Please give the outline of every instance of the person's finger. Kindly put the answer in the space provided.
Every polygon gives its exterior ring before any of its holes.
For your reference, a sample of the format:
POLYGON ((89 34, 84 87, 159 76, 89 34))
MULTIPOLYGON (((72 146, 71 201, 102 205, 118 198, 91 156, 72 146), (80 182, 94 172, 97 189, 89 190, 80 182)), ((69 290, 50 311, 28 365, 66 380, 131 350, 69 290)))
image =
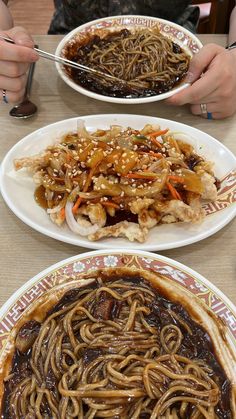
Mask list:
POLYGON ((189 69, 187 75, 185 79, 185 82, 190 83, 192 83, 196 81, 206 69, 208 66, 217 55, 223 50, 224 50, 223 47, 219 46, 215 44, 208 44, 202 48, 196 55, 194 55, 190 62, 189 69))
POLYGON ((202 102, 202 98, 207 96, 213 93, 212 89, 214 85, 214 91, 220 86, 220 81, 218 72, 208 70, 201 78, 194 82, 194 84, 190 86, 168 99, 167 100, 168 103, 174 105, 183 105, 189 103, 193 103, 202 102))
POLYGON ((195 104, 190 106, 191 111, 194 115, 198 115, 207 116, 207 112, 213 113, 214 112, 219 112, 219 110, 217 104, 215 102, 211 103, 206 103, 206 104, 203 102, 206 107, 206 113, 202 112, 201 104, 195 104))
POLYGON ((37 61, 39 57, 37 53, 32 49, 33 45, 31 38, 23 28, 14 28, 10 30, 3 32, 3 35, 12 38, 16 44, 11 44, 4 40, 0 40, 0 60, 8 61, 23 62, 32 62, 37 61))
POLYGON ((13 28, 7 31, 5 31, 5 33, 9 38, 13 39, 16 44, 19 45, 28 47, 32 49, 34 46, 34 42, 31 36, 30 35, 24 28, 20 27, 16 26, 18 27, 13 27, 13 28))
POLYGON ((187 103, 193 103, 197 102, 206 96, 212 93, 212 86, 214 86, 214 90, 219 87, 220 83, 219 71, 212 71, 211 65, 216 56, 224 50, 223 48, 217 45, 212 44, 208 44, 199 51, 199 53, 194 56, 190 64, 189 72, 185 79, 186 83, 194 83, 188 87, 180 92, 167 99, 167 104, 178 105, 183 105, 187 103), (208 67, 207 71, 203 74, 207 67, 208 67))
POLYGON ((191 101, 190 105, 200 105, 202 103, 211 103, 220 101, 219 89, 217 89, 215 90, 209 94, 205 96, 205 95, 201 97, 196 97, 196 99, 191 101))
POLYGON ((24 75, 19 77, 13 78, 11 78, 0 76, 0 87, 1 85, 3 90, 4 89, 12 92, 16 92, 20 91, 25 88, 26 83, 26 79, 27 77, 25 73, 24 75))
POLYGON ((219 106, 219 103, 215 102, 211 103, 207 103, 206 106, 207 112, 203 113, 202 112, 201 106, 197 104, 189 106, 191 111, 194 115, 202 116, 203 118, 210 119, 223 119, 232 115, 233 113, 232 108, 228 107, 219 106))
POLYGON ((29 64, 27 63, 19 63, 8 61, 1 61, 0 64, 0 73, 2 76, 13 77, 18 77, 26 73, 29 67, 29 64))
POLYGON ((22 46, 10 44, 5 41, 0 41, 0 60, 8 61, 23 62, 33 62, 37 61, 38 57, 37 53, 33 50, 30 48, 22 46))

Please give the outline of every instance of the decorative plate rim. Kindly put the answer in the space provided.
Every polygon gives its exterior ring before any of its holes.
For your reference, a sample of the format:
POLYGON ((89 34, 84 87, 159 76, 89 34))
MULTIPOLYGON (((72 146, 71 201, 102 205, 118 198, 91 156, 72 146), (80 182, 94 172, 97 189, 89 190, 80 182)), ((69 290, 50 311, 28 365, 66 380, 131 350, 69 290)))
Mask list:
MULTIPOLYGON (((218 146, 225 152, 236 162, 236 158, 232 152, 222 143, 210 135, 194 127, 179 122, 147 115, 127 114, 97 114, 66 119, 52 123, 38 129, 24 137, 13 146, 8 152, 1 163, 0 172, 0 190, 5 201, 14 214, 27 225, 42 234, 67 243, 92 249, 106 249, 109 245, 121 247, 124 243, 103 241, 95 242, 90 242, 82 237, 72 236, 65 237, 63 231, 58 228, 56 232, 36 223, 35 219, 31 219, 20 210, 8 195, 8 192, 5 184, 6 170, 5 166, 12 155, 19 147, 23 147, 24 143, 30 140, 33 145, 32 136, 43 135, 52 136, 54 135, 46 132, 51 130, 64 130, 63 125, 68 124, 67 132, 72 131, 77 120, 81 119, 87 121, 86 124, 99 124, 101 120, 107 125, 112 121, 124 125, 129 122, 122 122, 129 119, 130 123, 132 119, 137 120, 137 124, 144 120, 151 123, 157 123, 168 126, 172 129, 170 125, 177 125, 179 130, 181 130, 191 137, 198 138, 199 134, 203 134, 207 142, 210 140, 214 146, 218 146)), ((137 243, 133 244, 136 250, 158 251, 182 247, 200 241, 216 233, 232 220, 236 214, 236 204, 234 203, 230 206, 220 211, 225 214, 221 220, 209 227, 203 229, 205 230, 181 239, 171 238, 170 242, 158 243, 153 242, 137 243)), ((125 241, 124 246, 131 246, 130 242, 125 241)), ((207 217, 215 216, 214 214, 207 217)))
POLYGON ((115 249, 113 250, 100 250, 82 253, 62 260, 48 267, 30 279, 12 294, 11 296, 0 309, 0 355, 5 347, 6 335, 9 334, 12 328, 16 323, 23 312, 21 308, 22 301, 26 301, 25 306, 25 310, 34 301, 54 286, 53 280, 55 280, 57 274, 59 279, 63 275, 68 275, 72 280, 71 275, 81 274, 90 270, 102 268, 99 264, 103 257, 104 267, 129 266, 134 266, 146 269, 151 269, 164 275, 167 276, 196 296, 202 301, 216 314, 225 322, 231 339, 236 349, 236 307, 223 292, 206 278, 191 268, 173 259, 161 255, 139 250, 131 250, 115 249), (33 296, 32 301, 27 301, 26 294, 31 291, 33 296), (125 257, 130 259, 128 265, 121 259, 125 257), (40 285, 42 293, 36 293, 40 285), (86 264, 91 268, 85 270, 86 264), (11 315, 15 321, 11 323, 11 315), (17 303, 19 312, 17 317, 17 303), (7 330, 6 324, 11 326, 7 330), (72 273, 69 272, 72 268, 72 273))

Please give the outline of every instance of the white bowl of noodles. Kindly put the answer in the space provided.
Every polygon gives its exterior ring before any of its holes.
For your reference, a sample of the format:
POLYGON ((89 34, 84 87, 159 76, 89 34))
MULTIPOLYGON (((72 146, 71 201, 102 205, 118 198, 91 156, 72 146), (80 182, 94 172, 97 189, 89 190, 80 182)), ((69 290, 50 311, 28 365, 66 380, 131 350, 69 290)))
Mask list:
POLYGON ((76 69, 68 68, 56 63, 56 67, 61 78, 71 87, 78 92, 95 99, 114 103, 137 104, 151 102, 168 98, 188 86, 184 79, 192 56, 198 52, 202 46, 200 40, 193 34, 184 28, 172 22, 153 17, 124 15, 98 19, 80 26, 69 33, 62 39, 56 50, 56 55, 64 57, 114 76, 123 80, 128 80, 128 84, 110 82, 105 77, 102 81, 89 74, 76 69))

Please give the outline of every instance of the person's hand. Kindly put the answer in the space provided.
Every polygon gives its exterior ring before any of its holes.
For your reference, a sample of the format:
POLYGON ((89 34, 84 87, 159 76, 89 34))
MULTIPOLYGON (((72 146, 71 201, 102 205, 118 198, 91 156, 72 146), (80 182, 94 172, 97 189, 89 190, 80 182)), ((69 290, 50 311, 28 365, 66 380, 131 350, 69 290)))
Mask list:
POLYGON ((215 44, 207 44, 195 55, 191 61, 188 74, 185 80, 192 85, 168 99, 167 103, 174 105, 182 105, 189 104, 193 114, 215 119, 220 119, 228 117, 236 112, 236 49, 227 50, 222 47, 215 44))
POLYGON ((27 78, 26 74, 30 63, 37 61, 39 55, 32 49, 34 44, 32 39, 25 29, 20 27, 15 27, 7 31, 1 31, 0 34, 12 38, 16 45, 7 42, 3 40, 0 40, 0 101, 2 91, 2 98, 5 102, 16 103, 20 101, 23 97, 27 78))

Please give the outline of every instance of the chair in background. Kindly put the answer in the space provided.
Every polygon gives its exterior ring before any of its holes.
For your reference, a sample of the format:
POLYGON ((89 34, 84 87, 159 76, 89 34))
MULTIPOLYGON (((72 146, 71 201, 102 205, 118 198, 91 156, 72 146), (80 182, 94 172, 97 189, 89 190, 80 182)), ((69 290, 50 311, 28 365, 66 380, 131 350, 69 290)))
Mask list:
POLYGON ((207 2, 203 0, 202 1, 196 0, 197 1, 192 1, 192 4, 196 6, 197 5, 200 9, 200 15, 198 27, 198 33, 216 33, 217 19, 218 10, 219 4, 219 0, 214 0, 207 2))
POLYGON ((191 2, 194 6, 198 5, 200 9, 200 16, 198 28, 197 33, 228 33, 229 25, 229 21, 231 12, 235 5, 235 0, 212 0, 207 2, 203 0, 195 0, 191 2))

